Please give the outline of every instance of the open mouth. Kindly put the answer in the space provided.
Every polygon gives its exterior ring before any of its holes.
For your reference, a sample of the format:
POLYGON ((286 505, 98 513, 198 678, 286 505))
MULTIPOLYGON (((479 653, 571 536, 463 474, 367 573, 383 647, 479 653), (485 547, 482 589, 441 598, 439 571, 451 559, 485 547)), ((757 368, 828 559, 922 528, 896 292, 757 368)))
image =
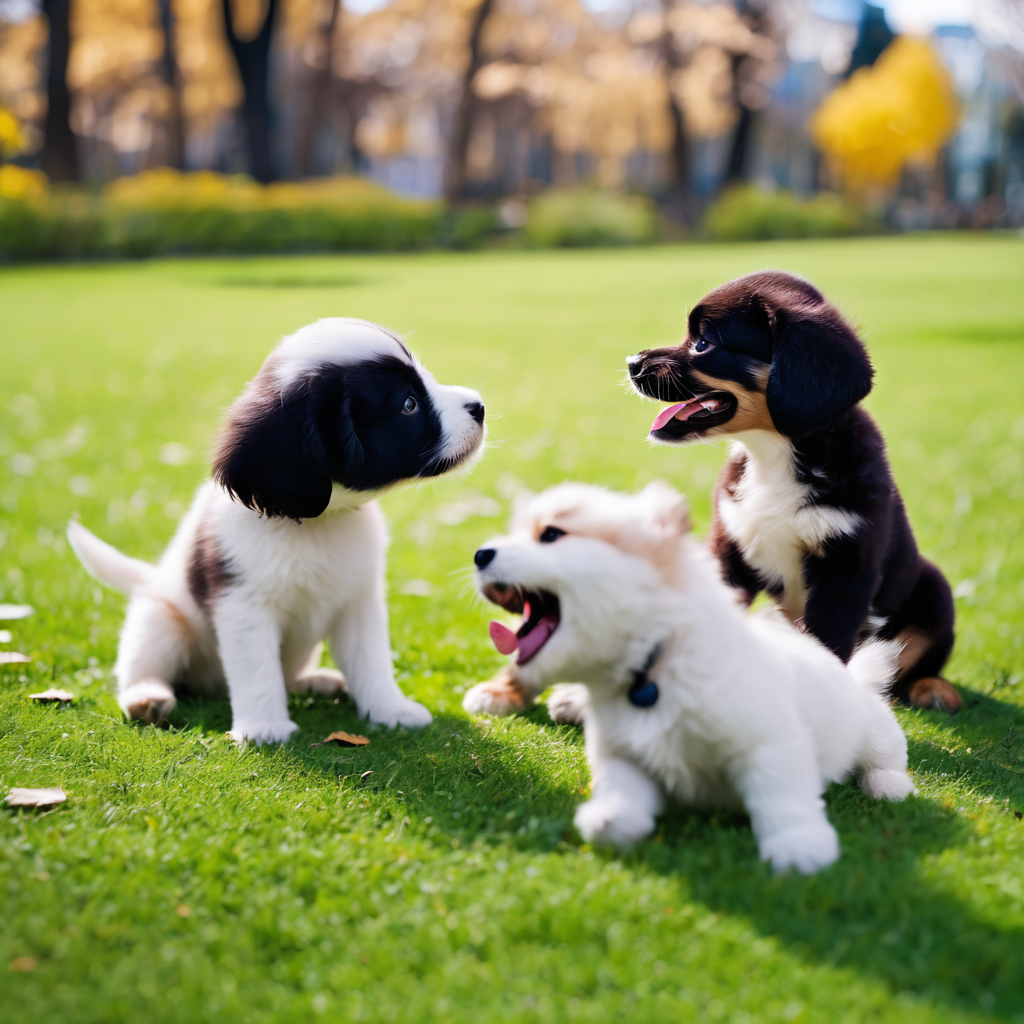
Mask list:
POLYGON ((499 652, 506 655, 518 651, 517 664, 524 665, 534 658, 558 628, 560 621, 560 606, 557 596, 545 590, 535 590, 503 583, 489 583, 482 590, 486 598, 506 610, 524 616, 520 628, 515 632, 496 620, 490 623, 489 630, 491 638, 499 652))
POLYGON ((713 391, 672 405, 663 410, 653 422, 650 432, 651 436, 659 440, 678 440, 692 434, 705 431, 728 421, 734 415, 737 405, 736 397, 725 391, 713 391))

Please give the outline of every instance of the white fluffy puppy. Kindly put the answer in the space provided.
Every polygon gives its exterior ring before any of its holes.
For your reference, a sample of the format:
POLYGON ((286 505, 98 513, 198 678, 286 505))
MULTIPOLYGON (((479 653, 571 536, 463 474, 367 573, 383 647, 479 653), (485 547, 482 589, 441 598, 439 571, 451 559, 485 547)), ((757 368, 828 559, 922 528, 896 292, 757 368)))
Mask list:
POLYGON ((484 435, 484 408, 476 391, 439 385, 395 334, 365 321, 336 318, 309 324, 281 342, 231 409, 218 441, 212 480, 202 486, 157 566, 131 558, 102 542, 76 521, 68 524, 69 541, 92 576, 131 595, 116 663, 119 704, 129 718, 158 722, 175 706, 175 687, 210 695, 229 694, 236 740, 286 741, 297 727, 288 716, 287 692, 349 690, 362 716, 385 725, 426 726, 432 719, 426 708, 405 697, 394 681, 385 598, 386 526, 374 496, 402 481, 442 474, 479 452, 484 435), (345 675, 317 667, 324 638, 345 675))
POLYGON ((861 788, 872 797, 900 800, 912 792, 905 738, 882 693, 891 681, 897 652, 889 645, 869 644, 847 666, 817 641, 776 616, 747 616, 701 545, 690 538, 685 500, 665 484, 653 484, 635 497, 569 483, 539 495, 515 514, 511 534, 489 542, 475 553, 480 590, 487 599, 524 617, 517 634, 495 621, 490 634, 503 654, 518 650, 517 672, 538 688, 564 678, 583 683, 562 689, 562 699, 580 695, 594 795, 576 812, 575 823, 585 839, 627 846, 651 833, 666 798, 696 807, 743 807, 749 814, 761 855, 779 871, 814 872, 839 858, 839 841, 826 816, 822 795, 825 784, 859 774, 861 788))

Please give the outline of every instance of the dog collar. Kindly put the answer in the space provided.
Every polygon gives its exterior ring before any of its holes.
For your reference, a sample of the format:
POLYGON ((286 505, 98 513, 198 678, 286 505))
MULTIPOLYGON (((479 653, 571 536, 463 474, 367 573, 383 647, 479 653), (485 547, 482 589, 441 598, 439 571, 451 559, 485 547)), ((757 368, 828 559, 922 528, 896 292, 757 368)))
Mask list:
POLYGON ((649 678, 648 673, 654 665, 661 653, 662 645, 659 641, 651 651, 642 668, 633 672, 633 680, 627 695, 630 702, 634 705, 641 708, 648 708, 654 705, 659 697, 659 690, 657 682, 649 678))

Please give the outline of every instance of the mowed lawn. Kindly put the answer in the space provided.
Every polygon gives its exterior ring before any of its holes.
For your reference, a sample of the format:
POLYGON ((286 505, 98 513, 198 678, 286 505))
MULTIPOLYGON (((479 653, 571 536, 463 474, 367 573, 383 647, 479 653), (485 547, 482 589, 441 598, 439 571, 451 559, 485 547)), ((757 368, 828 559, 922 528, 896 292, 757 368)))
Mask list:
POLYGON ((69 801, 51 813, 0 811, 0 1014, 5 1022, 398 1021, 1024 1021, 1024 268, 1024 239, 968 235, 611 251, 189 261, 0 269, 0 601, 33 604, 34 616, 0 625, 33 663, 0 667, 0 787, 64 785, 69 801), (626 355, 679 338, 688 306, 721 280, 767 266, 808 274, 864 331, 878 374, 868 405, 881 423, 920 544, 956 586, 959 642, 948 673, 966 698, 959 717, 901 709, 919 795, 898 806, 875 805, 852 786, 832 786, 827 803, 844 845, 841 862, 813 878, 775 877, 759 862, 747 820, 726 814, 675 814, 628 857, 583 845, 570 824, 589 781, 579 731, 551 725, 543 708, 510 720, 469 719, 460 695, 503 663, 487 639, 488 610, 473 597, 469 571, 474 547, 502 528, 514 493, 574 478, 630 489, 662 477, 687 491, 700 532, 723 448, 652 449, 644 439, 657 407, 630 394, 622 382, 626 355), (479 388, 487 402, 491 448, 474 472, 390 494, 392 644, 401 685, 434 712, 435 724, 420 733, 368 729, 344 700, 293 698, 291 712, 301 729, 288 746, 238 750, 227 741, 227 702, 182 701, 168 730, 124 724, 113 699, 111 670, 125 601, 88 579, 62 538, 71 515, 130 554, 156 559, 203 474, 217 419, 279 338, 310 320, 327 315, 364 316, 400 331, 440 380, 479 388), (26 696, 53 683, 77 694, 71 707, 39 706, 26 696), (362 750, 312 745, 339 727, 371 736, 362 750))

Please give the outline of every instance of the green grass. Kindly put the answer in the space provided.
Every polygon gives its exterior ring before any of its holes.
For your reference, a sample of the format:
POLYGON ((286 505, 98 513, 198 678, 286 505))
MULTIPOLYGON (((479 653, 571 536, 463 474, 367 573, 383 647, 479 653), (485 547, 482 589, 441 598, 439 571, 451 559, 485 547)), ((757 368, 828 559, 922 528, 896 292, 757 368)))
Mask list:
POLYGON ((34 617, 5 624, 33 664, 0 668, 0 788, 64 784, 69 802, 50 814, 0 811, 0 1005, 6 1022, 392 1021, 1024 1021, 1024 660, 1021 607, 1024 600, 1024 242, 1014 236, 956 236, 560 253, 230 260, 0 270, 0 600, 33 603, 34 617), (630 489, 662 476, 688 491, 699 530, 708 523, 710 484, 724 454, 720 448, 652 449, 643 441, 655 408, 624 392, 623 357, 680 336, 687 306, 726 277, 772 265, 808 274, 863 327, 879 373, 869 404, 882 425, 920 543, 958 588, 958 647, 948 672, 967 698, 959 717, 900 710, 920 795, 899 806, 874 805, 852 787, 832 787, 827 800, 845 850, 841 862, 812 879, 773 877, 759 861, 746 820, 722 814, 674 816, 629 857, 583 847, 570 824, 588 778, 579 733, 551 724, 542 708, 514 720, 470 720, 460 709, 461 692, 502 664, 486 639, 487 610, 471 599, 466 572, 474 546, 501 528, 513 492, 573 477, 630 489), (342 314, 376 319, 404 332, 439 379, 480 388, 488 405, 493 447, 477 471, 390 495, 392 640, 401 684, 437 716, 423 733, 370 731, 372 745, 359 751, 310 746, 334 728, 365 731, 349 704, 295 698, 291 712, 302 728, 288 747, 237 750, 222 736, 230 718, 225 702, 182 702, 168 731, 123 724, 112 696, 110 673, 124 601, 90 582, 61 539, 71 514, 129 553, 156 558, 203 473, 217 418, 279 337, 315 317, 342 314), (53 681, 79 695, 70 708, 35 706, 25 695, 53 681), (185 447, 188 463, 167 466, 159 454, 170 441, 185 447), (21 956, 39 962, 31 973, 5 969, 21 956))

